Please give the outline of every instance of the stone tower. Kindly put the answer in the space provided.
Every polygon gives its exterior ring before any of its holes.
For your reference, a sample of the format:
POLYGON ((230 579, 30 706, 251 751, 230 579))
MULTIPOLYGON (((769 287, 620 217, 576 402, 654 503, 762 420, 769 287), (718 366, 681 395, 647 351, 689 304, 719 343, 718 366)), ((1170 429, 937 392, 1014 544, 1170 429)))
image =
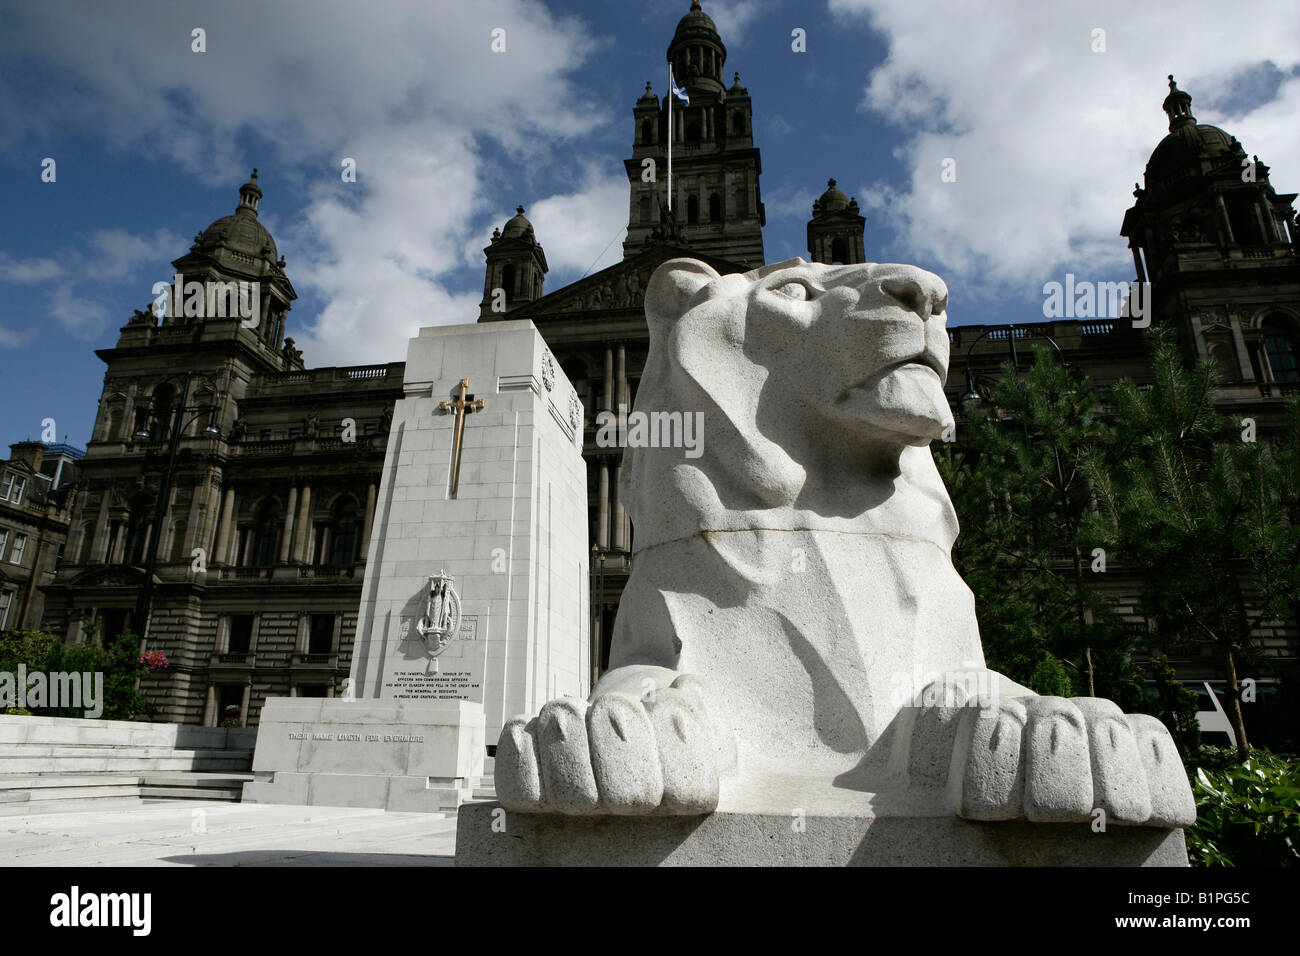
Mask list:
POLYGON ((813 203, 813 214, 807 225, 807 240, 811 261, 828 264, 857 264, 866 262, 864 244, 865 218, 860 215, 857 202, 837 188, 836 180, 831 178, 825 193, 813 203))
POLYGON ((480 318, 503 313, 517 306, 541 298, 544 279, 548 267, 542 246, 537 242, 532 225, 524 215, 524 206, 517 206, 516 215, 506 222, 502 230, 494 230, 491 242, 484 250, 486 261, 484 296, 480 306, 480 318), (505 295, 497 294, 500 289, 505 295))
POLYGON ((1297 226, 1292 204, 1297 194, 1277 194, 1269 181, 1269 167, 1247 154, 1237 139, 1215 126, 1198 124, 1190 109, 1191 97, 1169 77, 1169 93, 1163 103, 1170 130, 1155 148, 1145 170, 1145 187, 1135 188, 1136 203, 1125 213, 1121 234, 1129 240, 1138 280, 1152 282, 1153 320, 1171 326, 1189 357, 1212 359, 1220 368, 1221 400, 1245 414, 1262 401, 1300 389, 1300 267, 1297 263, 1297 226))
POLYGON ((753 144, 751 99, 737 72, 729 89, 722 81, 726 50, 712 20, 694 0, 689 11, 679 23, 667 52, 677 84, 689 93, 689 106, 668 95, 661 101, 650 82, 634 108, 634 154, 624 162, 630 185, 628 234, 624 244, 624 258, 636 255, 649 240, 664 239, 679 241, 697 252, 738 262, 752 269, 763 264, 762 228, 766 218, 759 188, 760 152, 753 144), (666 202, 668 111, 673 108, 673 221, 668 221, 661 206, 666 202), (652 167, 655 181, 644 181, 652 167))

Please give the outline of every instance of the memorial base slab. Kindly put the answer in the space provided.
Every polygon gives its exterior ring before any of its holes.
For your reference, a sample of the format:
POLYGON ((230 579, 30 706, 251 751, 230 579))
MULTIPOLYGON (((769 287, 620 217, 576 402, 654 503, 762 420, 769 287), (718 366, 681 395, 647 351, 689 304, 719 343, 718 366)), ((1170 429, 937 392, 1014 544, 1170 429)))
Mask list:
POLYGON ((352 700, 337 698, 274 698, 267 701, 261 713, 253 769, 256 779, 244 785, 243 801, 251 803, 355 807, 424 812, 451 811, 470 798, 484 771, 484 718, 481 704, 466 701, 352 700))
POLYGON ((567 816, 507 812, 495 802, 467 803, 459 808, 456 844, 456 866, 1159 866, 1188 866, 1182 830, 1113 826, 1098 834, 1087 824, 1037 824, 1020 821, 990 823, 969 821, 952 816, 808 816, 798 819, 790 814, 717 812, 703 817, 667 816, 567 816))

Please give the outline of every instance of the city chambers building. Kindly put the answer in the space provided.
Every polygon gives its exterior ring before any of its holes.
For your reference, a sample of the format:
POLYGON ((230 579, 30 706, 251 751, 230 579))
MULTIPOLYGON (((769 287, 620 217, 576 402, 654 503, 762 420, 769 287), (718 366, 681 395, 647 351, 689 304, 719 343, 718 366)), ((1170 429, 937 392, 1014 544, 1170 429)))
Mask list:
MULTIPOLYGON (((113 348, 98 352, 107 365, 103 394, 85 459, 64 560, 47 592, 45 622, 73 641, 102 637, 124 627, 147 579, 153 592, 148 644, 167 653, 172 665, 143 683, 164 719, 212 724, 228 717, 253 725, 265 696, 334 695, 346 677, 391 406, 402 394, 403 364, 309 369, 284 333, 294 291, 272 238, 256 219, 261 192, 255 177, 241 189, 237 211, 211 224, 173 266, 188 281, 261 281, 261 315, 250 319, 136 313, 113 348), (161 514, 159 557, 148 579, 146 545, 161 514), (169 476, 167 451, 174 437, 178 450, 169 476)), ((659 263, 683 255, 703 260, 720 273, 747 271, 764 263, 760 153, 753 135, 754 103, 736 71, 726 80, 727 49, 712 20, 695 0, 673 35, 666 54, 690 104, 646 90, 631 106, 628 223, 622 261, 563 288, 547 292, 545 251, 521 205, 487 245, 480 323, 526 318, 534 321, 585 405, 592 580, 593 662, 607 662, 614 615, 630 566, 634 530, 619 494, 621 451, 596 446, 596 414, 634 403, 649 344, 642 302, 649 277, 659 263), (643 178, 648 161, 665 170, 670 128, 673 141, 672 209, 665 204, 663 177, 643 178)), ((1187 95, 1170 80, 1167 135, 1157 144, 1119 230, 1133 253, 1136 279, 1150 282, 1154 323, 1170 327, 1189 360, 1208 357, 1221 369, 1221 412, 1258 418, 1262 431, 1280 424, 1284 396, 1300 389, 1300 286, 1293 195, 1274 192, 1267 168, 1224 130, 1196 123, 1187 95)), ((1130 320, 1099 315, 1047 321, 1030 314, 1014 325, 953 327, 948 396, 959 418, 969 418, 1002 361, 1028 362, 1029 346, 1047 340, 1067 364, 1102 387, 1124 377, 1150 382, 1146 346, 1130 320)), ((810 212, 806 237, 811 261, 850 264, 868 261, 860 207, 831 181, 810 212)), ((1297 622, 1286 620, 1262 641, 1273 659, 1295 661, 1297 622)), ((1218 676, 1217 663, 1210 659, 1180 662, 1188 678, 1218 676)), ((1141 628, 1135 593, 1115 593, 1122 613, 1141 628)))

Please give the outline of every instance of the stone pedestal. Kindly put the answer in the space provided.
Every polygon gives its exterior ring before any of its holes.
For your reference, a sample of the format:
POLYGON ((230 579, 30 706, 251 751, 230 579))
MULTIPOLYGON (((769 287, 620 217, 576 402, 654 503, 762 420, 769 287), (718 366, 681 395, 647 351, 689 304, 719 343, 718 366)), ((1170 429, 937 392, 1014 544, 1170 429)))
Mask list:
POLYGON ((704 816, 593 817, 508 813, 495 803, 468 803, 459 809, 456 845, 456 866, 1139 866, 1188 866, 1182 830, 1115 826, 1095 834, 1088 824, 1037 824, 1020 821, 989 823, 967 821, 953 816, 836 816, 719 812, 704 816))
POLYGON ((433 812, 452 810, 469 798, 484 769, 484 722, 481 704, 462 701, 364 701, 339 699, 271 698, 262 709, 253 767, 257 779, 244 785, 243 802, 381 808, 392 810, 433 812))

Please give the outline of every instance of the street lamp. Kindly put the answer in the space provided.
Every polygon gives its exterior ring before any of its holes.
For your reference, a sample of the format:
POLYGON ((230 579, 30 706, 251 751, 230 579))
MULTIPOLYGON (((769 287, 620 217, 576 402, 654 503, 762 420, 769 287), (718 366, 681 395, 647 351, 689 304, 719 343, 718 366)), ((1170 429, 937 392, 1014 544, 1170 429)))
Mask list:
POLYGON ((1006 324, 987 327, 967 348, 965 359, 965 374, 968 391, 961 397, 960 402, 969 419, 973 420, 976 415, 983 417, 987 412, 983 397, 978 391, 975 378, 970 365, 971 354, 978 343, 995 331, 1006 330, 1014 369, 1019 372, 1018 356, 1015 341, 1020 333, 1038 335, 1045 339, 1055 351, 1062 366, 1069 369, 1059 344, 1047 333, 1031 325, 1006 324))
MULTIPOLYGON (((190 383, 196 374, 206 382, 215 395, 215 385, 208 376, 186 370, 179 392, 179 399, 173 409, 151 409, 154 413, 168 411, 172 412, 166 462, 160 486, 154 520, 147 543, 145 577, 138 595, 134 615, 134 626, 143 648, 146 635, 160 537, 165 519, 181 434, 186 427, 206 414, 209 418, 202 433, 205 437, 221 437, 218 423, 219 405, 187 405, 190 383), (194 413, 189 419, 185 418, 186 413, 194 413)), ((155 414, 146 414, 134 433, 137 439, 145 441, 151 439, 150 421, 160 421, 155 414)))

